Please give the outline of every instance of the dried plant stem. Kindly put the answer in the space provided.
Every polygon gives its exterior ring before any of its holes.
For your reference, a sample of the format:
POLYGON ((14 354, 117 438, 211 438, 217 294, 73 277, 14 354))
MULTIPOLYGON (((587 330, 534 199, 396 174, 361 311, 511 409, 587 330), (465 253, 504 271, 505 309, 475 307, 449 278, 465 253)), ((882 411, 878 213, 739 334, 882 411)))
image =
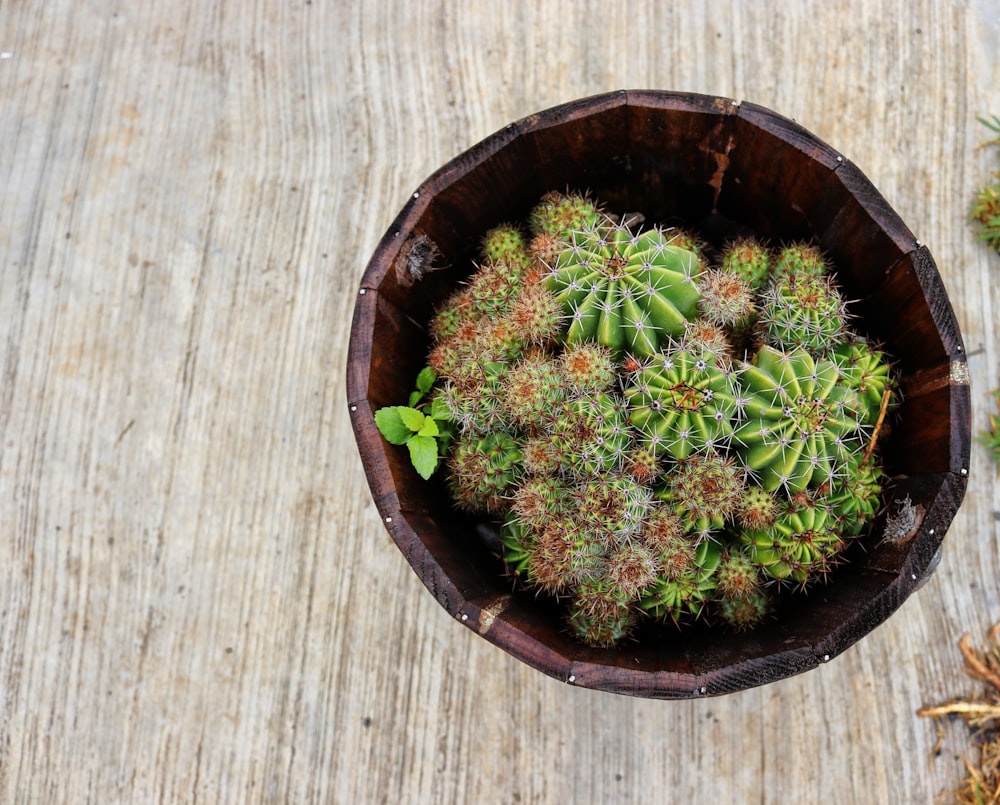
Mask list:
MULTIPOLYGON (((966 760, 967 776, 961 788, 955 792, 956 802, 962 805, 1000 805, 1000 642, 996 641, 1000 633, 1000 622, 987 632, 993 646, 982 652, 973 647, 968 632, 959 640, 958 647, 964 659, 964 669, 970 677, 988 683, 995 690, 979 699, 959 700, 919 709, 916 715, 935 719, 958 716, 975 729, 974 738, 980 749, 979 764, 973 764, 966 760)), ((934 755, 940 750, 943 736, 939 723, 934 755)))
POLYGON ((861 464, 865 466, 868 462, 877 442, 882 427, 884 423, 888 407, 892 396, 891 389, 886 388, 882 396, 879 415, 875 424, 870 441, 865 451, 861 464))

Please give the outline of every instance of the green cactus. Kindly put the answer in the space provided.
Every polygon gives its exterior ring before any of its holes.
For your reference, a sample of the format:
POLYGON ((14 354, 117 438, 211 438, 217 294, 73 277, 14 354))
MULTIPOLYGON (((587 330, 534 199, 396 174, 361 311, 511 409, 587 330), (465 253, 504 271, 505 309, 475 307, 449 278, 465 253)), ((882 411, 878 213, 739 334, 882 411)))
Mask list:
POLYGON ((698 265, 695 255, 671 244, 669 235, 656 229, 634 234, 624 226, 614 226, 606 233, 587 231, 573 233, 570 244, 561 252, 546 282, 559 300, 568 324, 564 337, 567 344, 595 341, 611 349, 614 354, 653 355, 669 338, 683 334, 686 322, 696 317, 699 293, 696 281, 698 265))
POLYGON ((751 598, 761 590, 762 584, 759 567, 745 552, 737 550, 724 552, 716 573, 719 595, 722 599, 731 601, 751 598))
POLYGON ((484 237, 481 246, 481 254, 486 262, 499 262, 513 263, 520 266, 525 270, 531 265, 532 260, 522 232, 518 227, 508 224, 504 224, 489 230, 484 237))
POLYGON ((837 523, 837 518, 829 508, 821 505, 810 504, 802 506, 789 506, 787 510, 778 516, 773 525, 765 529, 741 532, 740 539, 750 560, 761 567, 764 573, 776 580, 794 582, 804 585, 825 575, 843 548, 845 543, 837 523))
POLYGON ((766 617, 772 606, 772 600, 767 590, 761 589, 746 597, 732 598, 720 598, 716 605, 716 613, 723 623, 737 631, 745 631, 759 625, 766 617))
POLYGON ((639 603, 641 609, 658 619, 669 619, 678 624, 690 618, 698 618, 716 590, 718 583, 715 573, 721 560, 721 547, 711 540, 701 540, 695 549, 693 566, 688 570, 672 577, 663 574, 653 582, 639 603))
POLYGON ((573 519, 604 546, 610 547, 637 534, 648 511, 652 497, 652 490, 636 482, 626 475, 606 475, 583 482, 575 486, 573 500, 573 519))
POLYGON ((848 337, 846 305, 829 277, 822 275, 800 277, 773 282, 762 294, 759 319, 765 340, 777 349, 788 350, 801 347, 814 354, 823 354, 832 346, 844 341, 848 337))
POLYGON ((551 192, 544 196, 531 212, 529 218, 530 229, 535 236, 544 235, 552 236, 564 242, 570 239, 571 233, 580 232, 600 232, 606 227, 608 220, 597 205, 584 194, 551 192))
POLYGON ((584 530, 580 528, 570 519, 553 519, 527 537, 530 541, 525 562, 526 574, 529 583, 544 593, 559 595, 571 594, 584 582, 600 572, 602 560, 602 546, 584 530))
POLYGON ((449 461, 448 485, 453 499, 460 508, 472 512, 484 510, 491 513, 501 513, 509 507, 509 495, 522 473, 520 447, 514 439, 501 430, 484 435, 472 434, 461 435, 453 444, 449 461))
POLYGON ((566 395, 566 381, 557 363, 544 353, 532 353, 505 369, 502 379, 497 378, 500 414, 505 421, 521 428, 542 428, 555 416, 566 395))
POLYGON ((609 472, 617 472, 623 467, 633 443, 624 403, 617 395, 608 393, 569 398, 564 402, 550 424, 551 443, 561 470, 572 476, 586 478, 609 472))
POLYGON ((762 290, 769 280, 771 272, 771 255, 769 250, 758 240, 751 238, 740 238, 727 246, 721 258, 720 267, 723 271, 733 274, 739 277, 755 292, 762 290))
POLYGON ((760 485, 767 491, 783 490, 793 493, 825 483, 843 474, 851 458, 865 446, 869 432, 858 413, 849 406, 851 399, 840 384, 841 375, 836 365, 828 360, 815 360, 804 350, 798 349, 786 354, 770 347, 762 347, 753 364, 746 365, 741 375, 745 418, 735 430, 733 438, 739 452, 749 469, 759 474, 760 485))
POLYGON ((880 507, 884 472, 872 460, 865 461, 863 457, 853 456, 849 461, 843 475, 833 480, 822 500, 840 520, 841 530, 845 536, 856 536, 861 533, 865 525, 875 517, 880 507))
POLYGON ((855 338, 848 342, 835 346, 829 356, 841 372, 841 384, 859 395, 858 408, 863 414, 863 422, 867 425, 874 425, 882 411, 884 395, 888 392, 889 396, 886 401, 886 410, 891 410, 897 403, 895 392, 895 385, 890 366, 883 352, 870 346, 864 339, 855 338))
POLYGON ((613 581, 605 577, 597 576, 584 579, 571 606, 569 621, 572 630, 581 640, 589 645, 603 648, 610 647, 620 642, 628 635, 635 623, 635 612, 620 596, 613 581))
POLYGON ((773 261, 771 267, 771 282, 776 283, 782 283, 789 282, 794 284, 815 279, 822 279, 830 276, 830 271, 822 251, 815 245, 809 243, 799 242, 784 247, 773 261))
POLYGON ((727 518, 734 514, 744 497, 745 485, 745 473, 732 456, 722 455, 713 449, 694 453, 685 459, 678 461, 676 466, 666 478, 666 487, 656 496, 660 500, 670 503, 684 520, 687 531, 704 536, 722 529, 727 518))
POLYGON ((708 269, 699 276, 698 285, 701 296, 698 303, 698 310, 701 317, 710 323, 739 332, 748 329, 756 317, 756 306, 753 288, 741 275, 721 269, 708 269))
POLYGON ((625 392, 631 422, 641 431, 641 441, 656 454, 667 453, 679 461, 688 458, 693 452, 726 445, 734 434, 734 424, 739 416, 737 376, 727 358, 705 348, 699 349, 675 345, 668 348, 638 368, 625 392))

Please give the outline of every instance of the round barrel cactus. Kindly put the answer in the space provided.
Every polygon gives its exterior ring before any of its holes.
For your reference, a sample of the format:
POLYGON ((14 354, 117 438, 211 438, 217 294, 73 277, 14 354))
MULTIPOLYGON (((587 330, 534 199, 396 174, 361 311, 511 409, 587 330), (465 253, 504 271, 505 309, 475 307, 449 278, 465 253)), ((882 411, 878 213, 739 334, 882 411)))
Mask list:
POLYGON ((765 346, 760 349, 753 364, 746 365, 741 375, 745 406, 745 419, 734 431, 734 442, 748 468, 757 473, 763 488, 770 491, 782 489, 794 494, 844 475, 852 456, 864 449, 870 429, 863 425, 865 417, 851 405, 858 398, 841 384, 841 373, 832 361, 815 359, 803 349, 784 352, 765 346))
POLYGON ((570 244, 561 251, 546 282, 562 305, 568 326, 564 335, 567 343, 594 341, 611 349, 614 354, 653 355, 669 338, 683 334, 686 323, 696 317, 700 293, 695 281, 699 264, 695 254, 672 244, 669 232, 653 229, 634 235, 626 226, 616 226, 607 231, 589 230, 572 233, 570 244))
POLYGON ((734 433, 734 424, 739 416, 737 376, 727 358, 708 349, 674 345, 639 368, 625 393, 629 406, 629 419, 640 431, 646 446, 658 454, 667 453, 677 460, 687 459, 694 451, 726 445, 734 433))

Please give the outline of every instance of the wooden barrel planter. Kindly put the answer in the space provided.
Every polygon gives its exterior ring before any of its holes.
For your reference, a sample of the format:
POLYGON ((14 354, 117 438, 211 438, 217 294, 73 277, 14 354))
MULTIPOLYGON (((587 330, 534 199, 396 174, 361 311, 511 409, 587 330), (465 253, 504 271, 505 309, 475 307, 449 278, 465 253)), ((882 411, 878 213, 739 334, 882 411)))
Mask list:
POLYGON ((347 370, 348 405, 366 476, 383 523, 421 581, 455 619, 535 669, 572 684, 646 698, 685 698, 733 692, 798 674, 834 657, 889 617, 930 572, 966 489, 971 436, 969 376, 961 334, 933 258, 858 168, 801 126, 758 105, 710 96, 654 91, 620 91, 569 103, 514 122, 443 166, 415 191, 379 244, 362 278, 353 322, 347 370), (737 233, 754 234, 775 243, 812 239, 830 256, 859 330, 893 355, 901 378, 902 405, 884 448, 885 470, 891 480, 885 510, 910 512, 911 518, 888 534, 883 513, 827 584, 812 587, 764 625, 744 634, 649 625, 636 640, 610 649, 587 648, 567 633, 559 609, 528 591, 514 590, 495 551, 496 527, 458 513, 450 505, 440 477, 425 483, 410 466, 406 449, 384 443, 373 421, 377 408, 404 403, 428 354, 426 325, 436 308, 470 272, 483 233, 499 223, 522 220, 545 191, 570 188, 590 191, 613 211, 640 211, 648 222, 691 227, 711 244, 737 233))

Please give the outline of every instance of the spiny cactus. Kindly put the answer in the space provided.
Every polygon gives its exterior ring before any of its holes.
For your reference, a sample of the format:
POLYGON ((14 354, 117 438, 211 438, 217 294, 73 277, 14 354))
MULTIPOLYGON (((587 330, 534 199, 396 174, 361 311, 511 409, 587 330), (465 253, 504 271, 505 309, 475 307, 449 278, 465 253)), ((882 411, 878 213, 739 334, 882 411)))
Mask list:
POLYGON ((735 549, 724 553, 716 573, 718 581, 718 592, 725 599, 748 599, 761 590, 762 584, 759 568, 745 552, 735 549))
POLYGON ((764 244, 753 238, 741 238, 728 245, 722 256, 720 264, 721 270, 740 277, 754 293, 763 289, 770 277, 772 260, 770 252, 764 244))
POLYGON ((453 445, 449 463, 450 467, 449 485, 453 500, 460 507, 468 511, 476 511, 483 508, 493 513, 501 513, 509 506, 508 495, 515 484, 521 471, 519 446, 511 437, 501 430, 482 436, 471 434, 460 436, 453 445))
POLYGON ((481 252, 486 262, 499 263, 514 263, 526 271, 530 266, 532 261, 528 250, 528 245, 520 228, 506 223, 488 231, 482 241, 481 252))
POLYGON ((723 455, 713 449, 695 453, 680 461, 666 479, 666 488, 658 494, 658 498, 671 504, 683 518, 688 531, 707 537, 710 531, 722 529, 726 520, 732 516, 739 506, 744 496, 745 484, 745 473, 734 457, 723 455))
POLYGON ((821 250, 816 246, 809 243, 799 242, 783 247, 773 261, 771 267, 771 282, 776 283, 783 283, 788 282, 795 283, 828 277, 830 273, 826 260, 821 250))
POLYGON ((694 451, 726 446, 733 435, 735 423, 740 416, 739 397, 736 373, 726 357, 705 348, 687 348, 682 345, 669 345, 665 350, 644 363, 638 363, 625 394, 629 404, 629 418, 642 434, 642 442, 655 453, 667 453, 677 460, 687 459, 694 451))
POLYGON ((583 397, 570 398, 562 404, 558 414, 551 422, 550 429, 553 447, 561 470, 568 474, 580 477, 591 477, 606 472, 618 471, 624 465, 632 443, 625 406, 622 400, 612 393, 602 393, 583 397))
POLYGON ((748 467, 759 474, 761 484, 767 491, 784 490, 793 494, 842 476, 850 458, 864 447, 869 431, 864 427, 861 416, 849 407, 850 400, 840 384, 841 374, 835 364, 826 360, 817 361, 802 348, 787 353, 765 346, 759 351, 753 364, 746 365, 741 375, 745 404, 745 419, 736 429, 733 437, 739 452, 748 467))
POLYGON ((872 520, 879 511, 884 474, 880 467, 872 460, 866 461, 863 456, 856 455, 851 457, 843 474, 822 490, 825 494, 821 499, 839 519, 842 532, 845 536, 858 536, 866 524, 872 520))
POLYGON ((718 586, 718 580, 715 574, 721 560, 721 549, 717 543, 707 539, 700 542, 695 549, 693 566, 683 572, 670 577, 663 573, 649 588, 639 603, 641 609, 656 618, 667 618, 676 623, 701 616, 707 603, 712 597, 718 586))
POLYGON ((848 336, 846 306, 833 282, 825 274, 817 277, 807 276, 793 277, 772 283, 762 294, 759 320, 766 341, 779 349, 788 350, 801 347, 815 354, 823 353, 831 346, 844 341, 848 336))
POLYGON ((561 252, 546 282, 561 304, 568 324, 564 337, 567 343, 595 341, 609 348, 616 354, 652 355, 668 337, 682 335, 686 322, 696 317, 699 292, 695 281, 698 267, 695 255, 671 244, 669 235, 656 229, 634 234, 625 226, 614 226, 608 232, 586 231, 573 233, 567 247, 561 252))
POLYGON ((886 410, 894 407, 897 401, 890 366, 883 352, 870 346, 867 341, 859 337, 834 347, 829 355, 840 371, 842 385, 859 394, 858 407, 865 425, 874 425, 882 411, 884 397, 888 391, 889 396, 885 400, 886 410))
POLYGON ((613 580, 606 577, 597 576, 584 579, 581 583, 571 607, 569 620, 571 628, 580 639, 589 645, 597 647, 610 647, 622 641, 628 634, 634 625, 636 618, 634 609, 620 595, 613 580))
POLYGON ((526 356, 507 368, 502 380, 497 382, 501 416, 508 422, 519 428, 542 428, 555 416, 566 395, 565 379, 556 362, 543 353, 534 353, 526 356))
POLYGON ((750 560, 761 567, 764 573, 778 581, 790 581, 803 585, 826 574, 845 544, 835 516, 829 508, 812 503, 804 506, 790 505, 769 528, 742 532, 740 538, 750 560))
POLYGON ((741 275, 721 269, 709 269, 699 276, 698 284, 701 295, 698 304, 699 315, 705 320, 721 327, 741 331, 747 329, 754 320, 756 313, 756 307, 753 287, 741 275))
POLYGON ((585 232, 599 232, 607 225, 608 219, 597 204, 584 194, 572 192, 567 193, 551 192, 546 194, 532 210, 529 217, 529 224, 533 235, 552 235, 565 243, 572 233, 585 232))
POLYGON ((760 589, 745 597, 731 598, 723 597, 716 603, 715 612, 721 621, 736 631, 745 631, 758 625, 764 620, 772 606, 772 599, 766 589, 760 589))

